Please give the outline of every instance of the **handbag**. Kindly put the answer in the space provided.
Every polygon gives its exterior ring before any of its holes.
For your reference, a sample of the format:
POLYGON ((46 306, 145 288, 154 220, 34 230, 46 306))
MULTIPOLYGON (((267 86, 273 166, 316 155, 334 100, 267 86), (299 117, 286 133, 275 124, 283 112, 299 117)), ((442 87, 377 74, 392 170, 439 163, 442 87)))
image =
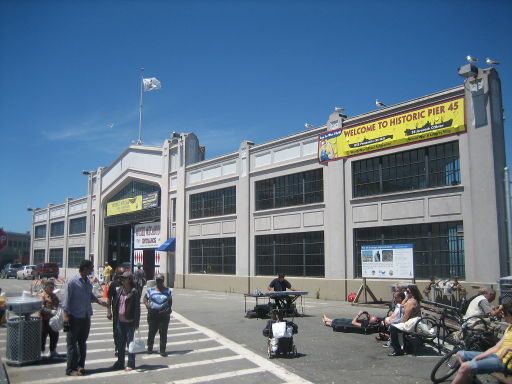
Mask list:
POLYGON ((53 331, 58 332, 64 328, 64 319, 63 317, 64 313, 63 308, 59 307, 56 314, 50 318, 49 323, 49 324, 53 331))
POLYGON ((140 333, 138 328, 137 330, 137 336, 129 343, 128 352, 131 353, 136 353, 145 352, 146 350, 145 342, 140 337, 140 333))

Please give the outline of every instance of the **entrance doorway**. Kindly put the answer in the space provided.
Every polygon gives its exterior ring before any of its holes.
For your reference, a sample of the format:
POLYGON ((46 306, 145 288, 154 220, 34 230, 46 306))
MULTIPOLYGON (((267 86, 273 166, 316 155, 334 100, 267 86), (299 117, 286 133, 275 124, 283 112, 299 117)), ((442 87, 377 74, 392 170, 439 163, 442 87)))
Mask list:
POLYGON ((122 225, 118 226, 114 226, 108 227, 108 237, 107 262, 115 269, 119 264, 131 262, 131 257, 132 235, 131 225, 122 225))

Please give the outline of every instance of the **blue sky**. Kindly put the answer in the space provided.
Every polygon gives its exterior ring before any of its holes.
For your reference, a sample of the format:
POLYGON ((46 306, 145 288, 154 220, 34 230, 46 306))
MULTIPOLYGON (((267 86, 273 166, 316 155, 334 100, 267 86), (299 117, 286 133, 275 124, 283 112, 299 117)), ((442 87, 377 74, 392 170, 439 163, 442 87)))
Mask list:
MULTIPOLYGON (((483 60, 488 56, 499 60, 506 117, 512 109, 512 53, 510 48, 512 1, 332 1, 322 0, 268 1, 219 0, 157 1, 39 1, 0 0, 0 127, 1 137, 0 226, 7 230, 24 232, 30 229, 31 218, 26 206, 42 207, 86 194, 86 179, 80 171, 109 165, 137 137, 140 67, 144 66, 146 77, 156 76, 162 83, 162 90, 145 94, 143 139, 146 144, 160 145, 172 131, 197 133, 209 159, 235 150, 244 139, 260 143, 303 130, 306 122, 316 125, 324 124, 335 106, 343 106, 350 117, 373 110, 376 97, 389 105, 461 84, 457 71, 468 53, 483 60)), ((512 158, 510 123, 506 121, 507 157, 512 158)))

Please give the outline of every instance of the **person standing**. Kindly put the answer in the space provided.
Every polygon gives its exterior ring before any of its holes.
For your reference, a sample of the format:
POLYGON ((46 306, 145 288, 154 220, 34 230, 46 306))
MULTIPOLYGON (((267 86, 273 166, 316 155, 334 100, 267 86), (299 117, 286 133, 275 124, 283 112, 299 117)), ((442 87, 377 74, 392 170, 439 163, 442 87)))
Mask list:
POLYGON ((115 314, 117 330, 114 336, 116 345, 118 349, 118 359, 111 369, 118 370, 124 369, 128 372, 135 368, 135 354, 128 352, 128 363, 125 369, 125 350, 133 340, 134 336, 135 330, 139 328, 140 314, 140 307, 139 294, 136 286, 134 282, 132 273, 127 271, 123 273, 121 280, 121 286, 118 286, 111 305, 115 314))
POLYGON ((166 347, 168 326, 170 321, 170 315, 172 312, 172 293, 170 288, 164 286, 164 276, 160 274, 155 275, 156 286, 148 289, 144 298, 144 303, 148 311, 147 319, 148 325, 148 332, 147 349, 148 353, 153 353, 154 338, 158 330, 160 337, 160 356, 167 357, 166 347))
POLYGON ((144 286, 145 286, 147 281, 146 279, 146 275, 144 270, 142 267, 141 263, 137 263, 137 269, 135 272, 134 277, 134 281, 138 291, 139 295, 139 302, 140 304, 140 300, 144 286))
POLYGON ((93 287, 88 277, 94 270, 93 262, 89 260, 82 260, 79 266, 79 274, 71 278, 68 282, 65 291, 65 296, 62 308, 64 311, 64 330, 67 331, 67 360, 66 375, 71 376, 80 376, 85 375, 86 344, 89 334, 93 312, 91 303, 94 302, 106 307, 107 303, 106 299, 100 299, 95 296, 92 291, 93 287))
POLYGON ((105 262, 105 265, 103 270, 104 282, 106 283, 110 282, 111 275, 112 271, 112 267, 110 266, 108 262, 105 262))
POLYGON ((60 303, 58 297, 53 293, 54 287, 54 282, 51 280, 45 280, 43 283, 44 291, 39 295, 42 300, 42 307, 40 313, 42 324, 41 352, 44 354, 46 345, 46 341, 49 334, 50 341, 48 357, 53 358, 58 357, 58 353, 56 352, 56 348, 59 336, 59 332, 52 329, 49 324, 50 318, 56 314, 60 303))
POLYGON ((109 284, 107 294, 108 301, 107 314, 107 318, 113 321, 113 336, 115 344, 115 356, 118 357, 118 349, 117 340, 119 339, 117 335, 117 313, 114 309, 114 299, 117 293, 117 288, 123 285, 121 281, 123 273, 125 272, 124 267, 118 266, 113 277, 113 281, 109 284))

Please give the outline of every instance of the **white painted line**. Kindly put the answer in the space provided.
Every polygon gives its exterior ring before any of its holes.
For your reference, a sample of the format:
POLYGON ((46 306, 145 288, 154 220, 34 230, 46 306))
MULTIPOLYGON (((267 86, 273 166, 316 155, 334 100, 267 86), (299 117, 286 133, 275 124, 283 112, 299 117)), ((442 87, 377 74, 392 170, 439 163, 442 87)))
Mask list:
MULTIPOLYGON (((38 365, 16 367, 16 372, 31 371, 45 369, 51 369, 55 367, 67 367, 66 361, 61 363, 42 365, 44 364, 38 365)), ((212 352, 221 350, 229 348, 222 346, 217 346, 215 347, 205 348, 189 351, 182 353, 176 354, 170 353, 169 356, 170 357, 203 353, 212 352)), ((87 366, 117 361, 116 357, 111 358, 105 358, 93 360, 86 360, 87 366)), ((145 360, 153 359, 162 358, 159 354, 137 354, 136 360, 140 359, 145 360)), ((107 349, 87 351, 88 354, 98 351, 99 352, 114 351, 113 347, 112 349, 107 349)), ((91 377, 96 377, 95 375, 91 377)))
MULTIPOLYGON (((148 372, 147 370, 138 370, 136 369, 130 372, 120 371, 113 371, 84 376, 72 377, 68 376, 64 377, 59 377, 57 381, 59 382, 79 381, 112 377, 131 375, 144 374, 148 372)), ((215 364, 227 361, 231 361, 243 359, 243 357, 234 355, 235 356, 197 361, 186 363, 169 365, 158 369, 150 370, 150 372, 155 372, 179 369, 180 368, 185 368, 204 365, 215 364)), ((38 380, 30 382, 24 382, 24 384, 54 384, 57 379, 54 378, 43 380, 38 380)))
MULTIPOLYGON (((202 333, 199 331, 189 331, 191 332, 172 333, 168 333, 168 337, 180 336, 184 336, 189 335, 202 333)), ((90 336, 98 336, 111 335, 112 337, 113 333, 111 329, 110 332, 100 332, 90 333, 89 337, 90 336)), ((146 332, 141 330, 141 335, 143 336, 147 336, 146 332)), ((154 337, 159 338, 159 335, 154 337)))
POLYGON ((169 384, 190 384, 208 382, 218 380, 246 375, 254 374, 264 372, 266 371, 262 368, 253 368, 249 369, 246 369, 229 372, 222 373, 199 377, 192 378, 188 379, 178 380, 167 383, 169 384))
POLYGON ((226 346, 232 350, 237 354, 243 356, 247 359, 265 370, 270 372, 284 381, 288 383, 312 383, 308 381, 280 366, 236 343, 222 336, 214 331, 193 322, 175 312, 174 311, 174 316, 183 323, 195 328, 216 341, 220 344, 226 346))

